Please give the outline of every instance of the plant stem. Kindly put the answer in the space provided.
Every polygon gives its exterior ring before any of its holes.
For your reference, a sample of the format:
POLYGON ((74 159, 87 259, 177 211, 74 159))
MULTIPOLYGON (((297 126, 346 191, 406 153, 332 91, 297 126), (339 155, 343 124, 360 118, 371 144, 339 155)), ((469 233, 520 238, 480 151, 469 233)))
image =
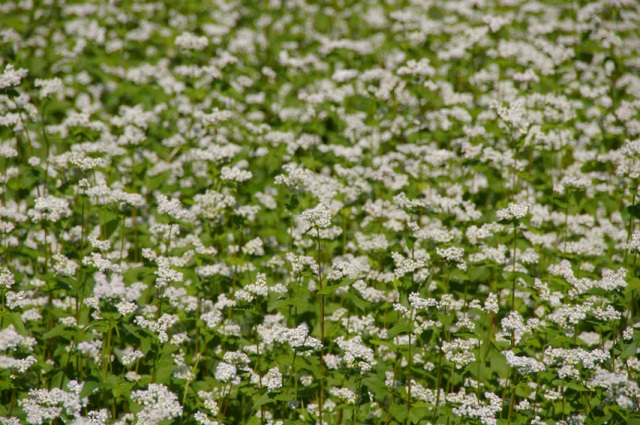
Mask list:
POLYGON ((516 266, 517 234, 517 224, 518 223, 514 222, 513 235, 513 254, 512 271, 513 275, 512 277, 513 281, 512 283, 511 306, 511 311, 514 311, 515 305, 516 280, 515 272, 516 266))

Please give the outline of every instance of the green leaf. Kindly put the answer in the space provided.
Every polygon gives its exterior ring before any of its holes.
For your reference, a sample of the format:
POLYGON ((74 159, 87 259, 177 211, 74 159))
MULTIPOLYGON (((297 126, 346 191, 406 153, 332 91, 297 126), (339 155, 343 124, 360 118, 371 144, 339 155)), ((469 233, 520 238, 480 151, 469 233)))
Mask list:
POLYGON ((16 331, 22 335, 27 335, 27 332, 25 328, 24 323, 20 314, 20 313, 15 312, 7 314, 7 317, 10 323, 13 324, 16 331))
POLYGON ((628 284, 625 292, 629 292, 638 289, 640 289, 640 278, 633 278, 628 281, 628 284))
POLYGON ((318 294, 322 295, 326 295, 331 294, 340 288, 351 284, 356 280, 352 279, 346 279, 341 282, 341 283, 327 287, 317 292, 318 294))
POLYGON ((429 409, 425 407, 411 407, 409 415, 410 418, 412 423, 416 424, 417 423, 421 420, 427 417, 429 413, 429 409))
POLYGON ((254 400, 253 407, 256 408, 274 401, 269 398, 269 394, 267 393, 266 393, 260 397, 256 400, 254 400))
POLYGON ((388 337, 392 338, 393 337, 400 334, 412 332, 412 329, 408 322, 404 322, 397 325, 391 328, 388 332, 388 337))
POLYGON ((633 217, 638 218, 640 219, 640 203, 636 203, 638 204, 632 205, 627 207, 627 210, 633 217))
POLYGON ((136 383, 123 381, 118 384, 112 391, 113 395, 117 398, 124 394, 129 393, 130 393, 135 384, 136 383))
POLYGON ((87 397, 91 395, 97 389, 101 387, 101 382, 93 379, 95 379, 96 378, 89 377, 89 379, 84 382, 80 395, 82 397, 87 397))
POLYGON ((269 312, 270 312, 276 309, 283 307, 291 306, 303 309, 309 304, 298 299, 292 298, 282 299, 277 301, 267 308, 269 312))
POLYGON ((455 316, 451 314, 446 315, 443 313, 438 313, 437 316, 438 320, 445 326, 449 326, 453 323, 455 316))
POLYGON ((401 422, 405 420, 407 416, 407 410, 405 405, 401 405, 395 404, 390 406, 390 411, 395 418, 399 421, 401 422))
POLYGON ((284 393, 275 397, 275 400, 279 401, 288 402, 294 399, 294 394, 288 394, 284 393))
POLYGON ((56 337, 62 335, 66 333, 65 325, 61 324, 56 326, 47 332, 45 334, 43 337, 44 339, 48 339, 56 337))
POLYGON ((583 385, 573 382, 566 382, 565 385, 568 388, 581 392, 587 391, 588 389, 583 385))

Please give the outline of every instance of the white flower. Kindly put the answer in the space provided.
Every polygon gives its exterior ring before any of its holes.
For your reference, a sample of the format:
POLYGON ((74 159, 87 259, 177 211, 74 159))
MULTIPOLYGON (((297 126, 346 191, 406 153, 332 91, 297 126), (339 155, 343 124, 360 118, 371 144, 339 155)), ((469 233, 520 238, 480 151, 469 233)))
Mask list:
POLYGON ((471 351, 481 343, 477 338, 463 339, 458 338, 449 342, 443 341, 442 346, 442 351, 444 352, 446 360, 453 362, 456 368, 461 369, 475 360, 475 354, 471 351))
POLYGON ((137 424, 144 425, 157 425, 165 420, 179 417, 182 413, 183 409, 178 401, 178 397, 165 386, 161 384, 149 384, 148 390, 140 390, 132 392, 131 397, 132 401, 142 404, 144 408, 136 414, 137 424))
POLYGON ((129 349, 123 353, 122 360, 121 358, 121 363, 128 366, 129 365, 133 364, 136 360, 144 358, 144 354, 142 351, 129 349))
POLYGON ((5 88, 19 85, 22 79, 27 76, 28 70, 24 69, 20 69, 16 70, 12 64, 8 64, 2 74, 0 74, 0 90, 5 88))
POLYGON ((525 203, 515 204, 517 203, 509 203, 508 207, 497 211, 496 214, 498 221, 520 219, 524 217, 528 214, 529 208, 529 204, 525 203))
POLYGON ((262 240, 260 237, 256 237, 245 244, 242 248, 242 252, 248 255, 252 255, 259 256, 264 255, 264 245, 262 240))
POLYGON ((41 97, 45 98, 49 97, 54 94, 61 93, 64 89, 64 87, 61 78, 53 78, 51 79, 36 79, 34 83, 35 87, 41 87, 41 97))
POLYGON ((355 392, 347 388, 334 387, 330 389, 330 394, 334 396, 344 402, 348 404, 355 404, 356 400, 356 396, 355 392))
POLYGON ((262 385, 266 386, 269 392, 276 390, 282 387, 282 375, 277 367, 272 367, 262 379, 262 385))
POLYGON ((197 36, 189 32, 185 32, 176 37, 175 42, 176 46, 182 48, 186 50, 203 50, 209 45, 207 37, 203 36, 197 36))
POLYGON ((489 312, 498 313, 499 309, 498 299, 496 294, 494 293, 490 293, 485 301, 484 305, 484 309, 489 312))
POLYGON ((253 175, 251 171, 244 170, 238 167, 226 167, 226 166, 221 169, 220 179, 225 180, 239 182, 243 182, 252 178, 253 175))
POLYGON ((517 356, 510 350, 508 351, 503 351, 502 353, 506 358, 507 362, 509 366, 517 368, 521 374, 529 374, 543 371, 546 369, 543 363, 531 358, 524 356, 517 356))
POLYGON ((321 229, 328 228, 331 224, 331 213, 329 209, 326 204, 320 203, 314 208, 303 211, 300 217, 303 221, 305 225, 305 231, 311 228, 321 229))
POLYGON ((237 369, 234 365, 224 362, 220 362, 217 367, 214 375, 215 379, 221 382, 225 383, 234 381, 236 378, 237 369))
POLYGON ((81 417, 81 410, 88 404, 88 398, 80 396, 83 385, 72 379, 67 385, 69 392, 56 388, 51 390, 43 389, 33 389, 29 390, 29 396, 20 400, 19 403, 27 415, 26 419, 29 424, 42 424, 46 422, 54 420, 64 414, 70 416, 81 417))
POLYGON ((9 289, 15 284, 15 280, 13 275, 9 269, 5 266, 0 267, 0 288, 4 288, 9 289))
POLYGON ((37 223, 43 220, 54 222, 58 221, 62 218, 71 216, 72 213, 67 200, 55 197, 51 195, 47 195, 36 199, 34 208, 30 209, 27 214, 32 218, 32 220, 37 223))

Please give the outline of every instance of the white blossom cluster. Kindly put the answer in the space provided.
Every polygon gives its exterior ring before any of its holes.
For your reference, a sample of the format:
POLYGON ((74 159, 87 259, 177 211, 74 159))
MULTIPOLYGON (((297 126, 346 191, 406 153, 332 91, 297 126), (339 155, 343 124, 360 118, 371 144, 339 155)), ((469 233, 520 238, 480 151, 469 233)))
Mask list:
POLYGON ((146 390, 139 390, 132 392, 131 399, 144 407, 136 416, 137 423, 148 425, 159 425, 163 420, 172 419, 178 417, 182 414, 183 408, 179 402, 178 397, 165 386, 160 384, 150 384, 146 390))
POLYGON ((640 408, 640 275, 637 268, 640 251, 640 2, 628 0, 556 1, 495 0, 240 1, 178 2, 172 0, 40 2, 0 1, 0 412, 0 423, 137 424, 320 423, 548 423, 633 422, 640 408))
POLYGON ((496 213, 496 217, 498 221, 515 220, 523 218, 528 214, 529 210, 529 205, 525 203, 521 204, 510 203, 507 208, 500 209, 496 213))

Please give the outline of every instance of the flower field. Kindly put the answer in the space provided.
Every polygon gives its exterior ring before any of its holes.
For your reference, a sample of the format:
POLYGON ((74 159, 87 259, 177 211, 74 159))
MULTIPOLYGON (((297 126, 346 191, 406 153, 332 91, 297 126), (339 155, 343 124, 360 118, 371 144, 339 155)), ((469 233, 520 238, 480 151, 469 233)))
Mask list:
POLYGON ((0 424, 147 425, 432 424, 640 424, 640 194, 640 4, 635 0, 268 0, 138 1, 4 0, 0 4, 0 424))

